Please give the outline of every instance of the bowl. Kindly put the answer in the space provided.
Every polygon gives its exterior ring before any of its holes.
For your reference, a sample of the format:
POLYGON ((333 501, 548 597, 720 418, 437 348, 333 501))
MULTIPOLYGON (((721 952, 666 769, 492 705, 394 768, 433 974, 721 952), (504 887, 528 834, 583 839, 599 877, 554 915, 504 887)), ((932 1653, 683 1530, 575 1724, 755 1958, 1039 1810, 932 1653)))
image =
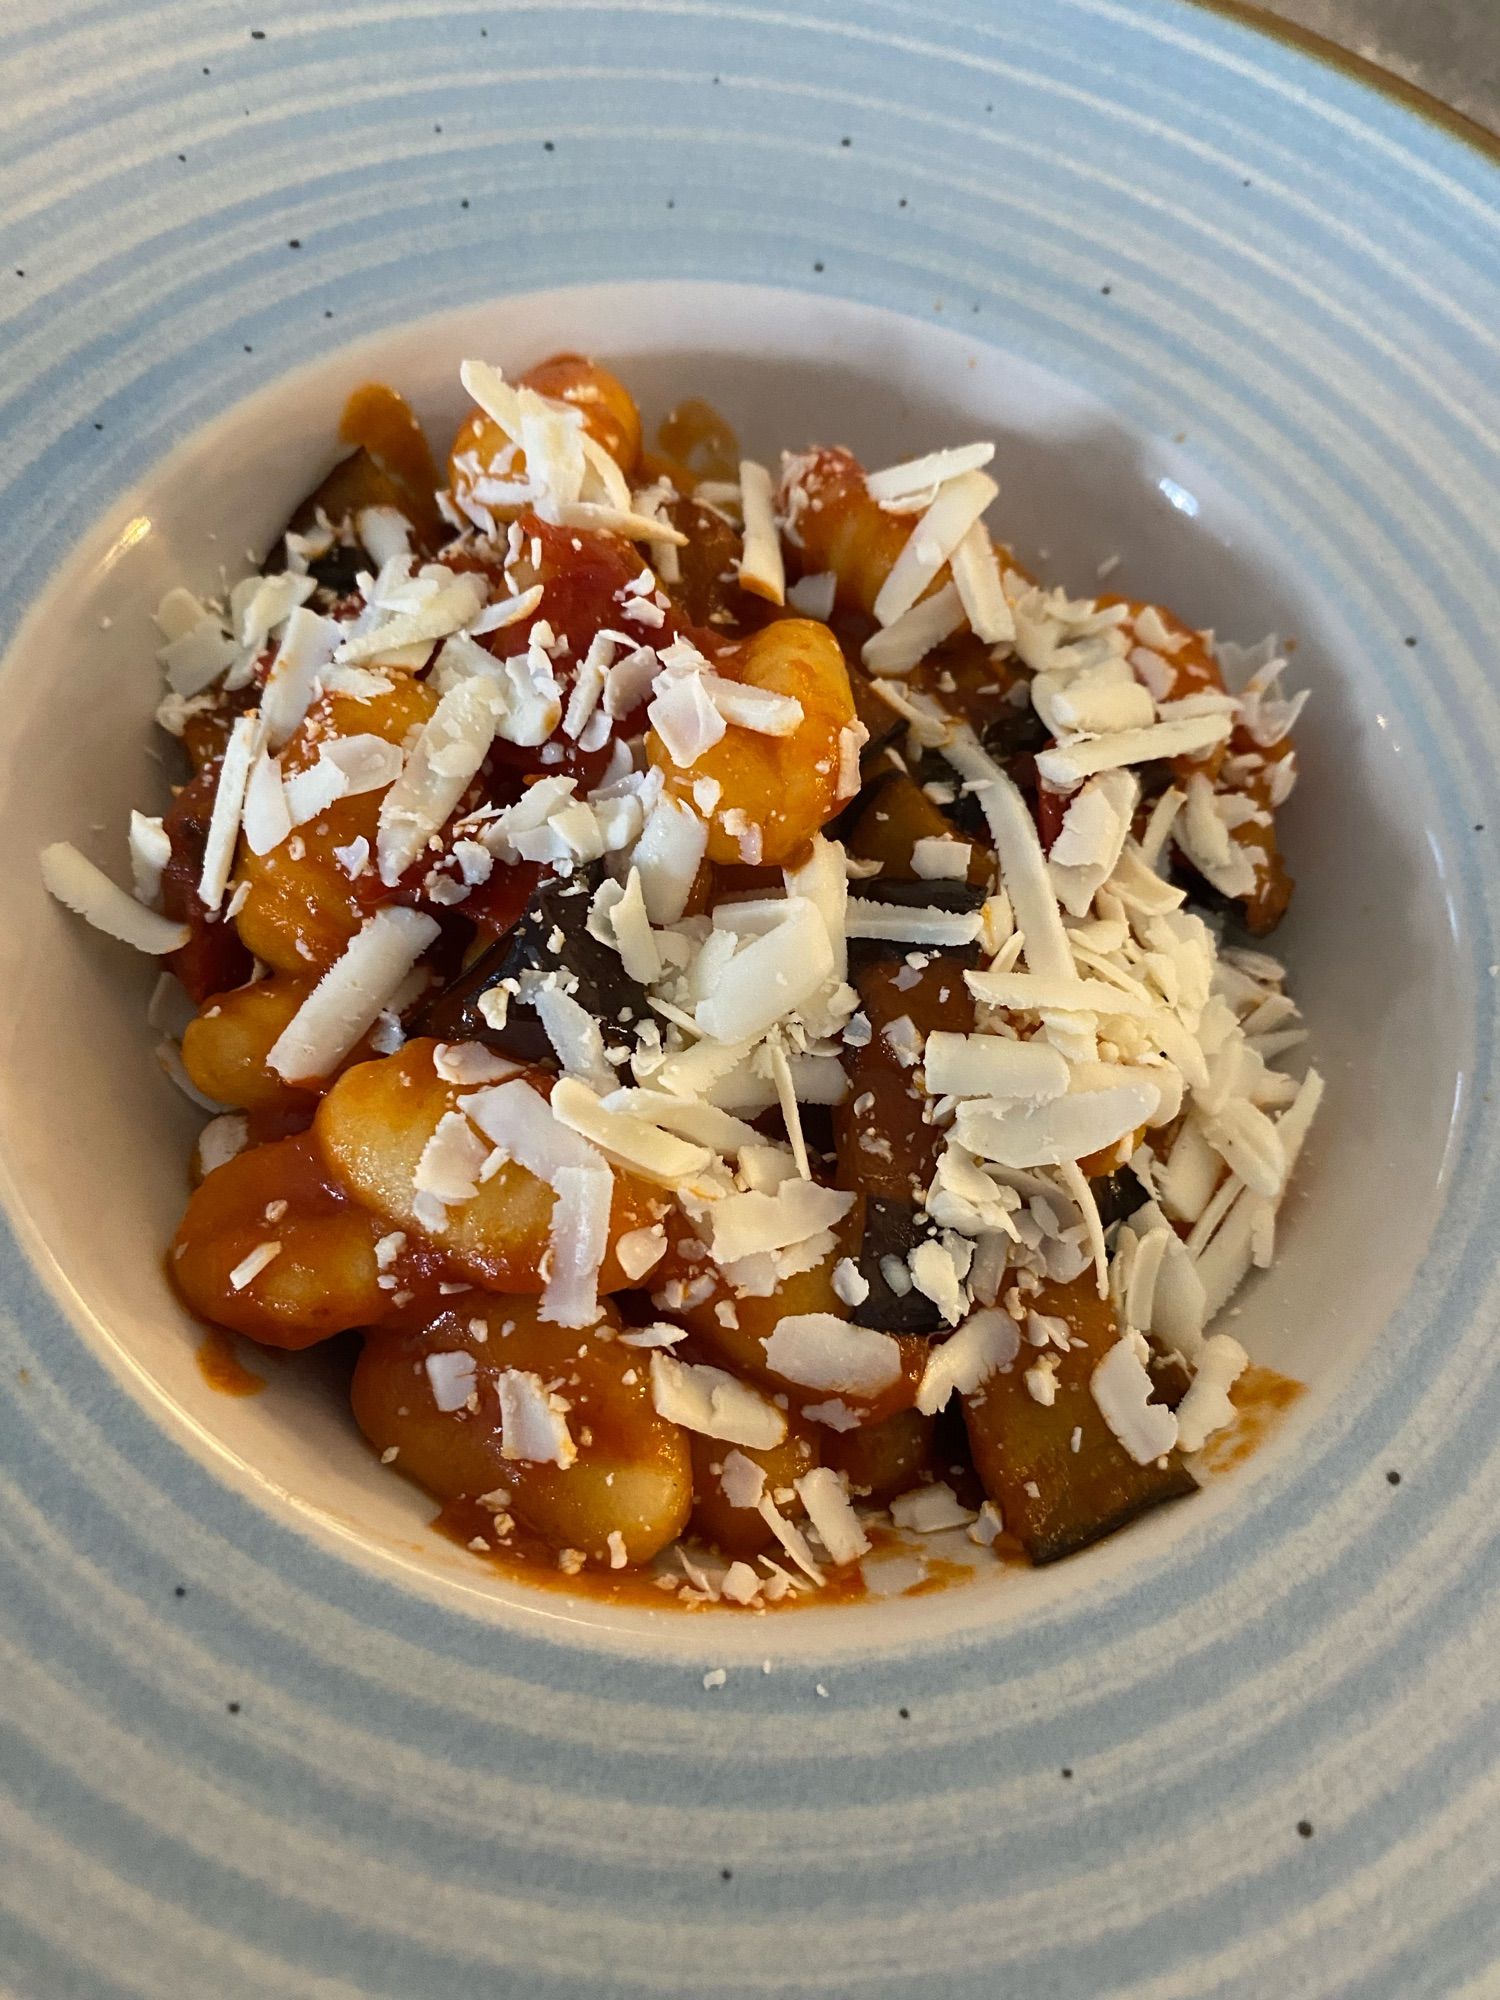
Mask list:
MULTIPOLYGON (((1295 641, 1293 681, 1315 695, 1298 734, 1302 775, 1285 823, 1291 867, 1301 880, 1292 918, 1278 936, 1330 1090, 1269 1272, 1256 1274, 1232 1308, 1234 1330, 1255 1360, 1308 1386, 1264 1453, 1312 1455, 1425 1255, 1446 1188, 1450 1143, 1473 1035, 1436 791, 1375 664, 1288 554, 1275 528, 1196 461, 1191 442, 1167 443, 1053 375, 955 331, 863 306, 762 287, 649 282, 532 294, 428 319, 329 355, 227 411, 139 481, 64 565, 16 638, 0 836, 14 853, 88 830, 92 858, 116 869, 130 803, 159 809, 165 787, 151 610, 174 581, 212 595, 270 549, 289 512, 337 457, 336 415, 358 382, 384 379, 408 393, 436 442, 452 436, 464 408, 457 364, 473 352, 518 372, 555 350, 597 352, 635 388, 650 429, 685 394, 704 394, 764 460, 815 442, 846 442, 871 466, 977 436, 996 439, 1001 533, 1049 578, 1093 595, 1100 565, 1118 561, 1110 583, 1244 643, 1270 631, 1295 641), (76 663, 65 676, 24 671, 43 652, 76 663), (1362 1218, 1382 1212, 1382 1255, 1370 1258, 1362 1218)), ((12 1043, 0 1094, 15 1213, 40 1265, 98 1353, 172 1431, 261 1504, 359 1557, 502 1619, 558 1616, 559 1590, 518 1583, 432 1531, 430 1499, 377 1464, 355 1429, 336 1370, 318 1356, 264 1358, 265 1394, 225 1396, 197 1365, 202 1332, 168 1286, 161 1258, 178 1220, 197 1114, 155 1064, 145 1013, 157 968, 81 928, 43 895, 34 867, 16 867, 0 885, 0 935, 11 941, 12 1043)), ((782 1648, 914 1643, 935 1631, 1023 1616, 1203 1534, 1268 1466, 1258 1453, 1191 1505, 1167 1510, 1048 1572, 985 1563, 970 1584, 939 1594, 801 1611, 777 1635, 782 1648)), ((577 1597, 564 1614, 580 1626, 696 1656, 705 1640, 697 1619, 577 1597)), ((711 1615, 721 1650, 759 1654, 758 1623, 727 1607, 711 1615)))

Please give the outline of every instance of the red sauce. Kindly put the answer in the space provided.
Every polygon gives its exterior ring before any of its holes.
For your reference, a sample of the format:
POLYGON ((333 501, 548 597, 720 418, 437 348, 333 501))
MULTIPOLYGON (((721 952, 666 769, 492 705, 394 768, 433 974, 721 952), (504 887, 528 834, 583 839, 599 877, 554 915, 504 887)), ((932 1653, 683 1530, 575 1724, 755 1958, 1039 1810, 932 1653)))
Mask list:
MULTIPOLYGON (((466 1547, 478 1537, 491 1545, 486 1549, 473 1551, 477 1558, 510 1579, 595 1602, 688 1612, 716 1607, 680 1598, 676 1590, 663 1589, 654 1570, 614 1570, 586 1567, 573 1574, 559 1568, 557 1550, 518 1527, 504 1545, 493 1542, 493 1515, 470 1499, 449 1502, 434 1519, 433 1527, 447 1538, 466 1547)), ((781 1612, 864 1599, 869 1594, 857 1563, 841 1571, 827 1571, 824 1588, 789 1594, 776 1603, 755 1608, 781 1612)), ((793 1565, 777 1556, 785 1569, 793 1565)))
POLYGON ((232 1336, 220 1329, 210 1328, 196 1350, 197 1363, 204 1380, 213 1389, 228 1396, 243 1397, 261 1393, 267 1386, 266 1379, 246 1368, 240 1358, 232 1336))
POLYGON ((1201 1455, 1201 1462, 1210 1473, 1221 1474, 1245 1462, 1276 1430, 1295 1401, 1305 1392, 1305 1384, 1254 1364, 1243 1373, 1232 1392, 1237 1414, 1233 1424, 1209 1440, 1201 1455))

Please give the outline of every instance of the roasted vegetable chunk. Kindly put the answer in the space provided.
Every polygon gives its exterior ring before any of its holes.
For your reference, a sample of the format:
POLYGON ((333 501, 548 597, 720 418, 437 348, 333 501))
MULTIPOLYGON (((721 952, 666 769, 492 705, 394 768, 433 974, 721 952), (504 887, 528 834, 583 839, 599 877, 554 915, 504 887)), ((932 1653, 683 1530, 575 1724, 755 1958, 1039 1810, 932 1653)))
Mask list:
POLYGON ((1089 1386, 1093 1371, 1119 1336, 1112 1309, 1096 1295, 1088 1275, 1066 1287, 1048 1286, 1027 1302, 1035 1312, 1065 1321, 1070 1339, 1066 1353, 1050 1346, 1045 1354, 1024 1344, 1008 1372, 995 1373, 965 1401, 966 1422, 975 1465, 987 1493, 999 1507, 1007 1531, 1018 1538, 1033 1564, 1046 1564, 1083 1549, 1156 1506, 1198 1491, 1197 1484, 1174 1450, 1159 1461, 1140 1466, 1125 1450, 1104 1420, 1089 1386), (1053 1401, 1039 1401, 1027 1384, 1026 1372, 1041 1363, 1053 1380, 1053 1401))

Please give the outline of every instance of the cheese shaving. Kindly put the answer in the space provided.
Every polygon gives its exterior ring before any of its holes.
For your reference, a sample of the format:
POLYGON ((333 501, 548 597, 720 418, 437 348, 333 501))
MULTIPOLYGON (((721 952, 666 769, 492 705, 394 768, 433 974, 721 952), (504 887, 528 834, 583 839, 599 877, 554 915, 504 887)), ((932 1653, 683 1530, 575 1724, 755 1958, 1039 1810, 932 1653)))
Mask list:
POLYGON ((875 1396, 900 1378, 902 1357, 898 1343, 888 1334, 855 1325, 824 1311, 781 1317, 765 1342, 765 1360, 775 1373, 802 1388, 859 1396, 875 1396))
POLYGON ((376 849, 380 879, 393 887, 422 854, 428 842, 455 809, 494 740, 496 719, 493 689, 478 679, 449 688, 421 731, 401 773, 381 802, 376 849))
POLYGON ((662 1351, 652 1351, 650 1358, 652 1396, 658 1415, 698 1434, 754 1449, 769 1449, 780 1443, 787 1432, 784 1415, 745 1383, 718 1368, 682 1362, 662 1351))
POLYGON ((981 522, 976 522, 958 544, 950 560, 951 575, 968 622, 976 637, 989 644, 1006 644, 1015 638, 1014 618, 1001 581, 999 562, 991 539, 981 522))
POLYGON ((206 839, 198 890, 199 899, 209 911, 217 911, 222 904, 234 858, 251 766, 257 753, 260 720, 254 712, 238 717, 232 727, 222 762, 206 839))
POLYGON ((98 930, 147 954, 159 956, 178 950, 188 942, 189 928, 151 911, 124 891, 69 843, 54 843, 41 851, 40 866, 44 886, 54 898, 98 930))
POLYGON ((869 473, 865 477, 866 490, 878 504, 885 506, 932 494, 945 483, 966 473, 980 470, 991 462, 995 453, 994 443, 979 441, 968 445, 937 450, 898 464, 869 473))
POLYGON ((917 601, 934 581, 970 528, 977 522, 998 492, 995 482, 979 471, 967 471, 944 483, 918 522, 878 591, 872 610, 878 625, 888 627, 917 601))
POLYGON ((931 1349, 917 1392, 916 1407, 922 1414, 937 1415, 955 1392, 963 1396, 973 1396, 993 1374, 1010 1366, 1020 1349, 1020 1333, 1012 1316, 998 1308, 987 1308, 973 1313, 945 1340, 931 1349))
POLYGON ((915 603, 883 629, 873 634, 861 647, 861 660, 866 669, 874 675, 899 676, 909 673, 929 653, 963 625, 966 612, 959 591, 952 582, 915 603))
POLYGON ((785 573, 773 507, 773 481, 767 467, 746 459, 739 467, 743 526, 743 548, 738 564, 738 576, 741 588, 777 606, 785 603, 785 573))
POLYGON ((440 927, 430 916, 405 908, 391 907, 375 911, 303 1002, 267 1054, 266 1066, 290 1083, 311 1083, 330 1075, 386 1008, 423 952, 435 941, 440 927))
POLYGON ((501 1370, 496 1380, 501 1422, 501 1456, 508 1460, 529 1463, 551 1463, 564 1470, 575 1463, 579 1451, 570 1433, 565 1412, 561 1411, 536 1373, 509 1368, 501 1370))
POLYGON ((850 1502, 846 1486, 838 1472, 828 1467, 817 1467, 795 1480, 794 1487, 806 1510, 808 1519, 834 1564, 840 1566, 856 1560, 869 1551, 871 1544, 850 1502))

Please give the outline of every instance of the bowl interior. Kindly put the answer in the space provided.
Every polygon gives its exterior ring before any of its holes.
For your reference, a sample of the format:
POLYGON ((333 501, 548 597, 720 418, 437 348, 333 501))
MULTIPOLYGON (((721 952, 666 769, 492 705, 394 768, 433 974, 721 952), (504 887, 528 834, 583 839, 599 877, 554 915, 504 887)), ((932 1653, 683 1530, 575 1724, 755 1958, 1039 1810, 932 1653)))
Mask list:
MULTIPOLYGON (((168 772, 150 716, 159 690, 150 609, 172 582, 214 591, 264 552, 294 503, 336 456, 336 415, 349 388, 374 375, 407 392, 441 445, 459 416, 458 358, 480 352, 515 370, 556 348, 587 348, 619 367, 652 422, 686 394, 704 395, 730 418, 753 455, 837 440, 873 464, 978 435, 998 440, 999 529, 1047 577, 1092 593, 1101 560, 1119 557, 1110 583, 1242 641, 1272 630, 1297 640, 1291 682, 1316 691, 1300 728, 1302 781, 1284 822, 1299 895, 1274 947, 1288 959, 1329 1096, 1283 1221, 1277 1263, 1243 1291, 1232 1324, 1254 1357, 1309 1384, 1293 1418, 1246 1469, 1049 1574, 988 1573, 962 1592, 778 1620, 777 1643, 796 1642, 788 1626, 891 1641, 936 1624, 1022 1614, 1204 1530, 1285 1452, 1315 1450, 1320 1423, 1405 1294, 1437 1218, 1468 1043, 1469 1008, 1452 942, 1448 870, 1420 747, 1337 612, 1298 573, 1296 552, 1195 464, 1191 445, 1156 437, 1004 351, 874 309, 759 288, 670 283, 569 289, 449 314, 334 354, 228 412, 155 469, 62 565, 6 657, 0 828, 14 863, 0 879, 0 952, 10 996, 0 1090, 4 1191, 15 1229, 83 1338, 156 1414, 168 1434, 277 1511, 420 1584, 511 1615, 575 1619, 591 1631, 635 1633, 654 1623, 648 1614, 580 1605, 511 1584, 429 1532, 427 1499, 373 1463, 317 1356, 269 1363, 266 1393, 237 1400, 208 1387, 194 1357, 202 1331, 175 1304, 160 1263, 185 1195, 185 1165, 200 1116, 156 1069, 145 1014, 154 968, 72 921, 43 895, 31 856, 46 840, 72 839, 122 879, 126 810, 162 801, 168 772), (1379 1216, 1381 1256, 1368 1255, 1370 1218, 1379 1216)), ((701 1624, 657 1613, 653 1629, 670 1644, 701 1642, 701 1624)))

